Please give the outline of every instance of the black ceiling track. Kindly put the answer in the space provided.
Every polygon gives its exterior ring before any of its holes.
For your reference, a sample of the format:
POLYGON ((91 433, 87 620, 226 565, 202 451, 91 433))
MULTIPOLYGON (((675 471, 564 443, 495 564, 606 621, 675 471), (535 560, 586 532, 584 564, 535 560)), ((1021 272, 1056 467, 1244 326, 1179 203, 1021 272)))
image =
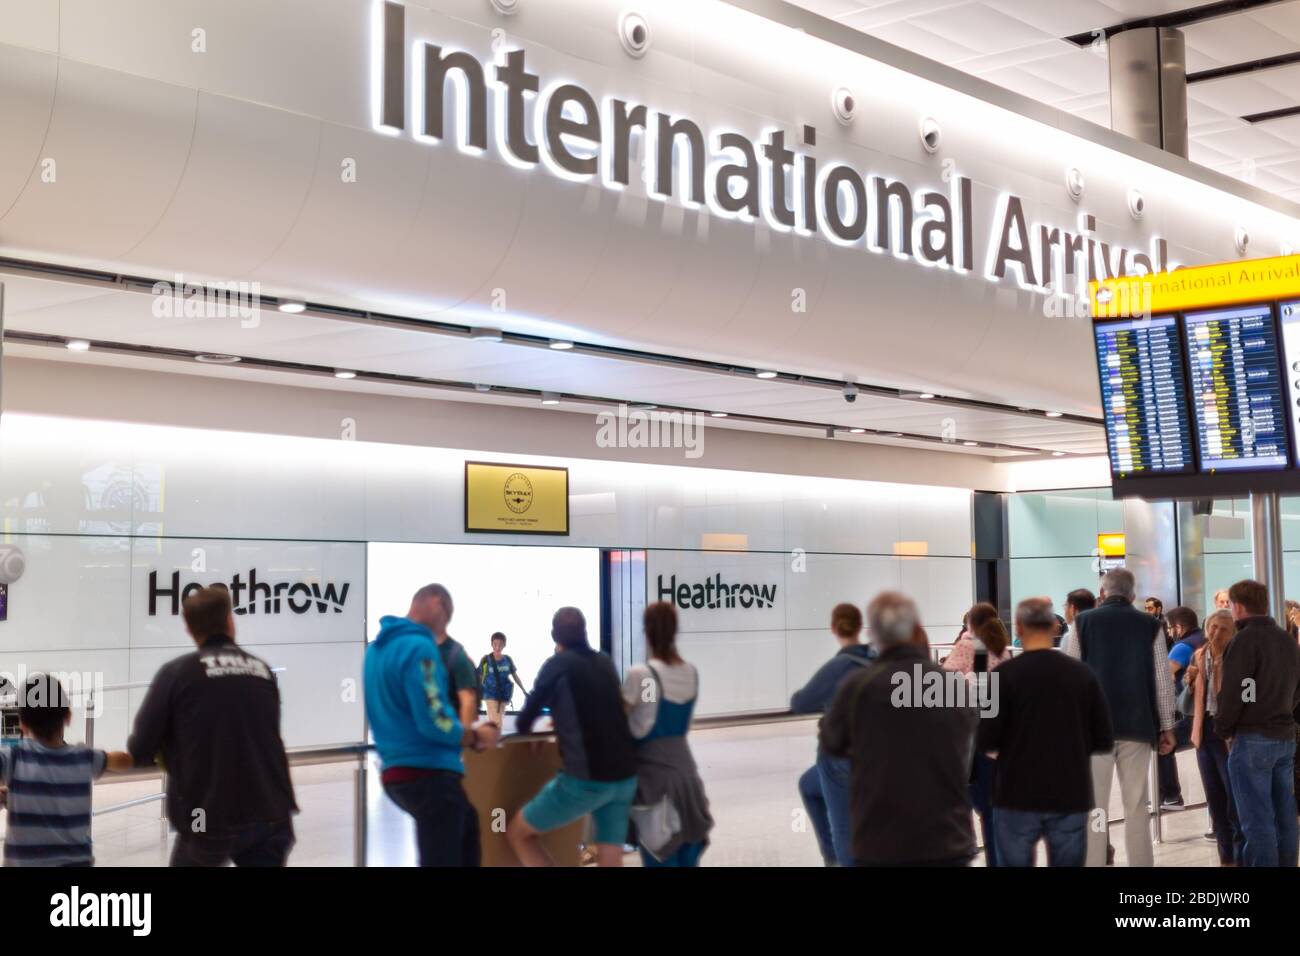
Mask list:
POLYGON ((1254 124, 1300 115, 1300 106, 1294 106, 1246 115, 1240 118, 1249 123, 1254 124))
POLYGON ((1292 65, 1300 64, 1300 51, 1275 56, 1186 74, 1186 83, 1191 84, 1270 70, 1292 65))
MULTIPOLYGON (((151 277, 48 264, 39 261, 0 256, 0 272, 56 280, 141 294, 151 294, 158 280, 151 277)), ((710 360, 574 340, 570 353, 728 376, 753 378, 763 369, 710 360)), ((377 327, 395 328, 461 338, 471 337, 476 328, 469 325, 338 306, 306 300, 303 315, 377 327)), ((854 382, 861 395, 1011 415, 1041 420, 1048 410, 1008 405, 997 402, 934 393, 922 400, 917 390, 854 382)), ((773 382, 839 392, 849 383, 842 380, 773 369, 773 382)), ((502 331, 501 341, 513 345, 549 349, 552 340, 545 336, 502 331)), ((1070 413, 1052 415, 1057 422, 1096 427, 1104 425, 1100 418, 1070 413)), ((282 301, 274 296, 261 295, 260 305, 273 309, 282 301)), ((207 286, 194 282, 194 288, 206 294, 207 286)))
POLYGON ((1254 9, 1291 1, 1287 0, 1217 0, 1213 2, 1166 14, 1136 19, 1062 38, 1080 47, 1090 47, 1101 34, 1107 39, 1119 33, 1134 29, 1156 27, 1178 28, 1209 20, 1242 13, 1254 9))
MULTIPOLYGON (((884 438, 951 447, 960 443, 939 436, 881 428, 864 427, 859 434, 851 433, 851 426, 744 413, 727 413, 726 421, 817 431, 832 437, 884 438)), ((466 394, 483 394, 483 383, 357 369, 354 381, 422 388, 466 394)), ((104 340, 88 340, 95 352, 190 363, 203 353, 168 347, 149 346, 104 340)), ((239 355, 239 362, 222 367, 302 374, 320 378, 332 378, 337 370, 332 367, 239 355)), ((974 451, 1003 451, 1029 456, 1095 457, 1095 453, 1075 453, 989 441, 977 441, 974 451)), ((18 330, 4 330, 3 340, 7 343, 63 349, 67 341, 63 336, 18 330)), ((555 397, 569 403, 616 408, 620 406, 636 408, 641 404, 633 400, 577 393, 557 392, 555 397)), ((533 388, 494 385, 487 387, 488 393, 515 398, 537 400, 547 393, 533 388)), ((667 404, 647 406, 662 412, 709 416, 710 410, 667 404)))

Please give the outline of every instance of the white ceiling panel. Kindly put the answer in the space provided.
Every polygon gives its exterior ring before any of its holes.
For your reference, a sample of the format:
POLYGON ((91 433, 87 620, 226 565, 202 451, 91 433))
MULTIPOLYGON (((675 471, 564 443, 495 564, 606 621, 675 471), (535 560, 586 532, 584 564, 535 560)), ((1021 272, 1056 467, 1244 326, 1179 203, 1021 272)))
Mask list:
MULTIPOLYGON (((584 353, 507 342, 493 343, 411 329, 375 326, 319 316, 263 310, 255 327, 244 327, 238 317, 169 319, 154 314, 155 297, 125 290, 104 290, 25 276, 7 276, 7 331, 154 348, 239 355, 251 360, 228 374, 280 381, 286 376, 319 385, 322 373, 284 372, 256 368, 252 361, 295 363, 330 370, 337 368, 450 382, 563 393, 816 424, 898 431, 914 435, 955 439, 941 447, 970 453, 963 440, 998 443, 1033 449, 1092 455, 1105 451, 1102 432, 1090 424, 867 394, 848 404, 837 389, 584 353)), ((194 371, 195 363, 104 351, 74 354, 58 347, 14 344, 15 353, 73 362, 106 362, 137 368, 160 362, 174 370, 194 371)), ((501 394, 438 390, 433 397, 456 396, 458 400, 503 400, 501 394)), ((372 387, 375 382, 334 383, 330 387, 372 387)), ((786 431, 790 426, 769 422, 764 430, 786 431)))
MULTIPOLYGON (((1085 34, 1132 20, 1179 12, 1203 5, 1206 0, 873 0, 792 0, 841 23, 1105 127, 1110 124, 1108 66, 1104 48, 1080 48, 1062 37, 1085 34)), ((1285 160, 1300 156, 1300 117, 1251 125, 1241 119, 1242 115, 1300 106, 1300 66, 1196 84, 1189 89, 1190 158, 1216 170, 1292 198, 1300 188, 1300 177, 1285 160)), ((1194 72, 1300 51, 1300 0, 1293 0, 1186 26, 1187 71, 1194 72)))

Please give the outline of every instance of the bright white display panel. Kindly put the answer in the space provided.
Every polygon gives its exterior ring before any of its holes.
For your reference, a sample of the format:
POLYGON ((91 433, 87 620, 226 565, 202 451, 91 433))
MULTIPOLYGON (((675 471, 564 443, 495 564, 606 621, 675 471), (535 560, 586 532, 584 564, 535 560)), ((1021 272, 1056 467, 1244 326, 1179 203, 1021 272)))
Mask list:
MULTIPOLYGON (((475 666, 490 649, 490 635, 498 630, 508 637, 506 653, 513 658, 526 687, 531 689, 539 667, 554 652, 550 632, 551 617, 560 606, 577 606, 586 617, 589 640, 599 647, 600 623, 600 549, 591 548, 391 543, 371 543, 368 547, 367 627, 371 639, 377 633, 381 616, 406 614, 412 595, 423 585, 436 582, 448 587, 454 603, 454 614, 448 632, 465 647, 475 666)), ((522 694, 515 693, 514 706, 522 705, 522 694)))

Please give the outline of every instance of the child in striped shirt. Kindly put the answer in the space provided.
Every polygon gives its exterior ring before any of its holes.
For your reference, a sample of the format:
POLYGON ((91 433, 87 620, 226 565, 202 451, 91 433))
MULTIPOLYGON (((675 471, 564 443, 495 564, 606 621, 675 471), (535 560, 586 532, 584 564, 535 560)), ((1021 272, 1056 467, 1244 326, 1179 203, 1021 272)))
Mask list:
POLYGON ((35 673, 24 682, 17 708, 23 737, 13 748, 0 748, 0 779, 7 788, 8 821, 4 847, 4 866, 91 866, 93 861, 90 827, 93 781, 106 770, 129 771, 134 764, 128 753, 97 750, 64 741, 64 729, 72 720, 67 692, 55 676, 35 673))

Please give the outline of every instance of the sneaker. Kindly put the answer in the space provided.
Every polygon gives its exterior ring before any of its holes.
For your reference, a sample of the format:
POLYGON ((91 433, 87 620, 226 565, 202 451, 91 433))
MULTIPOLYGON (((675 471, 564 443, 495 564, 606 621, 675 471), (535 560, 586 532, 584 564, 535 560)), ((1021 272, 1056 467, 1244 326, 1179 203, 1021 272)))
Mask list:
POLYGON ((1203 835, 1204 839, 1214 842, 1217 838, 1213 830, 1208 830, 1203 835))
POLYGON ((1161 806, 1162 810, 1168 810, 1183 809, 1185 805, 1183 798, 1180 796, 1173 798, 1166 798, 1161 800, 1161 806))

